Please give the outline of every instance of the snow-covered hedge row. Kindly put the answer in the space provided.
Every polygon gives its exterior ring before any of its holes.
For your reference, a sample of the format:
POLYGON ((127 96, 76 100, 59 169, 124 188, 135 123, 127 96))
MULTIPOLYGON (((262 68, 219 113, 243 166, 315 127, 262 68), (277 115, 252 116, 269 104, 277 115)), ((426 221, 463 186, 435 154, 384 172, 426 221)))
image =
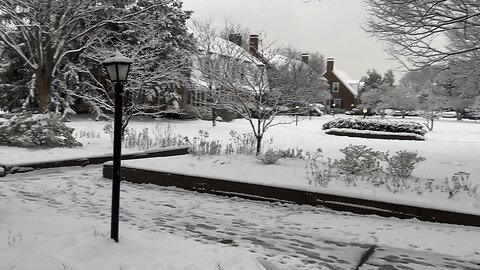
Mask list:
POLYGON ((427 131, 425 128, 425 126, 419 123, 411 121, 393 121, 377 119, 350 118, 349 118, 344 119, 336 119, 326 123, 323 126, 323 130, 334 129, 332 128, 341 129, 346 129, 363 130, 376 131, 398 133, 411 133, 421 135, 423 136, 427 131))
POLYGON ((73 128, 67 127, 60 117, 54 113, 44 114, 21 113, 19 114, 5 114, 0 121, 0 145, 14 146, 31 148, 38 147, 72 147, 81 146, 81 144, 72 136, 73 128))

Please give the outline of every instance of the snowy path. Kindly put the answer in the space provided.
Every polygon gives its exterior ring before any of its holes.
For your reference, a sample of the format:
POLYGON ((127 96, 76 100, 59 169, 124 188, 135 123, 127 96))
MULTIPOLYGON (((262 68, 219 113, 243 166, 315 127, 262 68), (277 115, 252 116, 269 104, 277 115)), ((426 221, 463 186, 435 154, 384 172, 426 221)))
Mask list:
MULTIPOLYGON (((123 182, 122 187, 120 241, 122 225, 152 231, 163 231, 204 242, 219 242, 244 248, 256 254, 260 258, 275 265, 280 269, 319 269, 320 265, 327 269, 353 269, 364 252, 374 243, 380 246, 362 269, 480 269, 480 263, 470 262, 431 252, 440 252, 479 262, 480 248, 476 241, 480 236, 480 228, 436 224, 407 220, 389 219, 372 216, 360 216, 313 207, 282 204, 274 204, 194 193, 172 188, 132 184, 123 182), (460 250, 471 250, 471 254, 456 254, 460 250)), ((24 174, 9 175, 0 180, 0 199, 7 199, 11 197, 37 202, 67 214, 82 217, 94 217, 105 221, 105 228, 97 228, 108 235, 110 216, 110 181, 101 177, 101 166, 92 166, 84 168, 63 168, 43 170, 24 174)))

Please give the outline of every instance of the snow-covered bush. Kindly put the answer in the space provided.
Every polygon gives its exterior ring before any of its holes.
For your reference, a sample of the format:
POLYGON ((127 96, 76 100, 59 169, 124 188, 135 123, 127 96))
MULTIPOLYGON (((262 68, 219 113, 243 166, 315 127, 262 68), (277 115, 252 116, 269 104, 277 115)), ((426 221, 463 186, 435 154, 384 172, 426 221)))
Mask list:
POLYGON ((239 117, 236 114, 236 113, 226 110, 217 110, 217 115, 221 117, 222 121, 226 122, 230 122, 234 120, 239 117))
POLYGON ((282 157, 280 152, 275 150, 269 149, 263 155, 259 155, 258 158, 260 160, 266 165, 269 165, 276 164, 278 160, 282 157))
POLYGON ((330 121, 326 123, 322 126, 323 130, 326 130, 334 128, 341 129, 349 129, 362 130, 377 131, 397 133, 411 133, 420 135, 424 135, 427 131, 425 128, 425 126, 419 123, 411 121, 393 121, 378 119, 345 118, 347 119, 337 119, 330 121))
POLYGON ((74 131, 73 135, 76 139, 81 138, 86 138, 91 139, 96 138, 100 138, 100 133, 96 131, 92 130, 88 130, 84 129, 85 130, 75 130, 75 133, 74 131))
MULTIPOLYGON (((279 149, 278 151, 281 156, 281 158, 285 158, 300 159, 304 159, 306 158, 304 154, 303 153, 303 149, 295 148, 288 148, 286 149, 279 149)), ((319 148, 320 152, 322 151, 319 148)))
POLYGON ((322 153, 320 148, 317 151, 310 155, 309 162, 307 166, 307 178, 309 184, 326 188, 330 181, 337 179, 338 175, 335 170, 332 162, 330 158, 325 159, 324 161, 322 153))
POLYGON ((226 147, 225 153, 228 154, 233 154, 254 155, 256 152, 256 141, 255 136, 251 133, 244 133, 240 134, 233 130, 229 133, 231 137, 229 140, 229 142, 226 147))
MULTIPOLYGON (((417 155, 419 154, 414 151, 408 151, 397 151, 395 155, 389 158, 388 152, 385 156, 385 159, 387 163, 386 171, 385 184, 387 188, 391 191, 395 193, 403 189, 405 190, 410 188, 410 184, 408 179, 411 175, 413 170, 418 164, 420 162, 425 160, 425 158, 417 155)), ((424 193, 420 189, 420 187, 415 187, 418 194, 424 193)))
POLYGON ((362 174, 374 172, 381 171, 382 167, 381 166, 380 161, 384 160, 385 154, 379 151, 376 151, 370 148, 365 145, 353 145, 349 144, 351 145, 339 150, 344 154, 344 158, 334 161, 334 165, 341 171, 347 174, 362 174))
POLYGON ((25 113, 13 114, 6 114, 2 116, 7 120, 0 123, 0 145, 14 146, 31 148, 40 147, 46 148, 57 147, 71 147, 82 146, 72 135, 74 129, 66 126, 64 122, 61 120, 59 115, 53 113, 45 114, 35 114, 24 112, 25 113))
MULTIPOLYGON (((159 149, 160 148, 169 147, 184 146, 189 143, 188 138, 183 136, 179 135, 173 133, 170 125, 157 124, 153 130, 146 128, 139 132, 137 130, 130 128, 126 128, 123 135, 122 140, 122 145, 126 148, 135 148, 141 150, 159 149)), ((114 125, 110 122, 105 125, 103 129, 104 133, 110 135, 111 140, 113 141, 114 125)), ((100 134, 92 134, 98 136, 100 134)), ((87 136, 89 136, 87 131, 87 136)), ((81 132, 78 134, 82 134, 81 132)))
POLYGON ((453 198, 454 197, 458 194, 462 192, 464 192, 469 196, 476 196, 477 194, 477 186, 473 186, 470 180, 470 173, 462 172, 458 172, 453 174, 454 175, 450 178, 446 178, 444 183, 443 190, 449 194, 449 198, 453 198))
POLYGON ((391 157, 386 154, 387 167, 387 171, 390 175, 401 177, 405 177, 405 178, 410 176, 413 170, 418 164, 420 162, 425 160, 425 158, 417 155, 419 154, 415 151, 410 151, 405 150, 401 151, 397 151, 395 155, 391 157))
POLYGON ((208 131, 200 130, 199 131, 199 135, 198 137, 194 137, 192 143, 191 141, 191 146, 190 150, 191 154, 195 156, 212 155, 220 155, 221 153, 222 147, 221 142, 217 140, 213 141, 210 141, 206 139, 210 136, 209 135, 208 131))

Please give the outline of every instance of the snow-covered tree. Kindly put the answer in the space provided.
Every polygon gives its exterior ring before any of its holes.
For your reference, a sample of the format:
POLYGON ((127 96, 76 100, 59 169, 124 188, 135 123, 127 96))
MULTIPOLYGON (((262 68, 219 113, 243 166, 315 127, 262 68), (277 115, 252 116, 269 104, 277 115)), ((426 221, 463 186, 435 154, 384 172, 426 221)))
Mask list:
POLYGON ((393 93, 397 90, 394 84, 395 80, 392 70, 387 71, 383 76, 374 69, 371 70, 367 70, 367 75, 361 78, 363 85, 360 89, 360 93, 359 98, 361 101, 362 107, 369 108, 374 108, 383 112, 383 110, 389 108, 393 108, 394 103, 394 99, 398 96, 398 93, 393 93))
MULTIPOLYGON (((168 3, 142 13, 137 16, 135 24, 116 25, 106 28, 105 35, 82 54, 78 71, 82 79, 79 83, 80 90, 74 94, 89 104, 96 115, 100 117, 106 117, 114 112, 113 87, 106 79, 101 66, 102 60, 116 49, 134 60, 125 89, 124 99, 123 128, 124 130, 132 117, 140 115, 159 116, 169 113, 181 114, 182 93, 189 82, 191 66, 191 59, 190 52, 193 45, 193 40, 186 27, 186 22, 189 18, 191 13, 183 10, 181 2, 175 1, 169 1, 168 3)), ((137 7, 132 10, 141 9, 144 7, 137 7)))
POLYGON ((73 58, 87 49, 101 38, 104 32, 98 30, 108 26, 112 27, 125 24, 135 24, 146 11, 153 10, 161 5, 165 5, 165 1, 120 1, 108 0, 99 2, 95 0, 0 0, 0 40, 3 46, 8 47, 24 64, 25 68, 30 70, 31 76, 35 83, 35 95, 38 102, 38 112, 46 112, 51 110, 52 91, 55 78, 71 56, 73 58))
POLYGON ((361 97, 362 93, 367 92, 373 89, 378 89, 382 83, 382 75, 379 73, 374 69, 370 70, 367 70, 367 75, 362 77, 361 81, 364 82, 362 86, 359 90, 360 95, 361 97))
MULTIPOLYGON (((252 51, 246 50, 242 47, 218 37, 211 37, 211 43, 198 51, 198 70, 196 79, 204 85, 205 100, 199 102, 215 108, 233 112, 249 122, 257 142, 257 154, 260 153, 263 136, 268 129, 276 125, 291 123, 291 121, 274 121, 278 115, 283 109, 322 101, 324 94, 328 92, 326 84, 320 73, 306 64, 300 61, 300 55, 281 55, 279 49, 273 47, 266 43, 260 44, 257 49, 251 47, 252 51)), ((260 39, 265 41, 265 36, 260 39)))

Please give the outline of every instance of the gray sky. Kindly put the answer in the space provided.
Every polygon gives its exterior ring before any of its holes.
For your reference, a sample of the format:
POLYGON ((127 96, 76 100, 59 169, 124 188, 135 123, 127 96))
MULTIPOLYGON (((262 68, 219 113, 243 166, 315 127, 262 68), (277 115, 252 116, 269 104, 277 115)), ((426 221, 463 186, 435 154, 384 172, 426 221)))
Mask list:
POLYGON ((184 9, 194 11, 193 18, 212 18, 215 25, 222 26, 227 18, 253 31, 264 30, 270 39, 274 40, 280 45, 289 45, 301 51, 317 51, 327 57, 335 57, 335 66, 345 71, 354 79, 359 79, 366 74, 366 70, 374 68, 382 74, 389 69, 395 70, 401 68, 398 63, 388 59, 389 57, 383 50, 382 44, 378 43, 375 38, 370 37, 359 27, 364 23, 366 14, 362 0, 312 0, 309 4, 302 0, 184 0, 184 9))

